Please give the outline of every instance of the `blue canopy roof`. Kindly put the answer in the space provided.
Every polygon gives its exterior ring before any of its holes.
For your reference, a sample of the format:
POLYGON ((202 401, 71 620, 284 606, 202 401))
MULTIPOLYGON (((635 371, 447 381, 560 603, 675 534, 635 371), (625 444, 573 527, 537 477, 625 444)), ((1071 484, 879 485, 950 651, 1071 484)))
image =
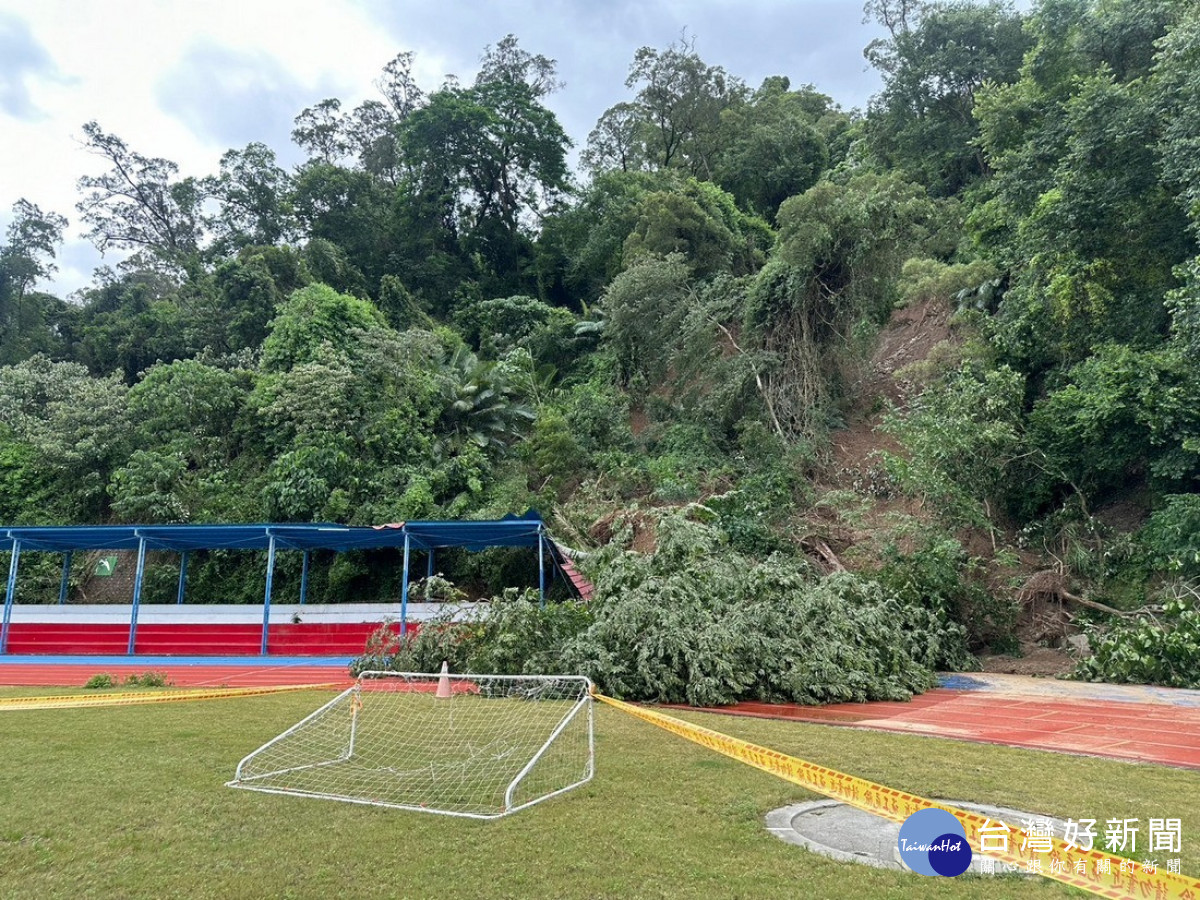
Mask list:
POLYGON ((330 549, 335 551, 403 547, 407 538, 413 549, 456 547, 477 550, 493 547, 536 547, 544 528, 540 515, 530 510, 525 516, 483 521, 416 521, 371 527, 345 526, 332 523, 297 524, 193 525, 25 526, 0 527, 0 540, 20 541, 22 550, 63 552, 81 550, 136 550, 144 538, 148 549, 177 551, 211 549, 266 550, 273 536, 277 547, 300 550, 330 549))

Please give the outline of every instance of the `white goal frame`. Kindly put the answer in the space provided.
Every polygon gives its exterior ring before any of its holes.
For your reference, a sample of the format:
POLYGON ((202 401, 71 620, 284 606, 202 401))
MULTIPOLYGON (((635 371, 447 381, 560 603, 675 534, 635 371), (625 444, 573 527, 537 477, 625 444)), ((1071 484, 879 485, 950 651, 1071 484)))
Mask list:
MULTIPOLYGON (((291 727, 246 756, 239 762, 234 777, 226 786, 266 793, 310 797, 444 815, 485 820, 497 819, 522 810, 585 784, 595 776, 595 762, 593 682, 583 676, 538 676, 396 672, 371 670, 361 673, 353 685, 291 727), (379 679, 397 679, 427 686, 417 692, 433 696, 432 688, 437 688, 438 703, 453 704, 458 693, 479 692, 479 684, 486 685, 488 692, 505 691, 504 698, 521 698, 522 683, 575 687, 570 696, 553 698, 561 702, 575 700, 553 727, 547 731, 541 744, 504 788, 502 806, 493 812, 437 808, 433 805, 382 798, 350 795, 346 792, 320 790, 288 783, 281 776, 352 762, 358 742, 359 711, 363 708, 363 685, 379 679), (348 704, 351 711, 342 751, 328 758, 256 772, 253 765, 264 757, 271 759, 272 750, 310 727, 339 706, 348 704), (573 724, 586 729, 586 754, 579 777, 517 803, 516 792, 558 739, 573 724)), ((436 768, 437 762, 430 762, 429 769, 436 768)))

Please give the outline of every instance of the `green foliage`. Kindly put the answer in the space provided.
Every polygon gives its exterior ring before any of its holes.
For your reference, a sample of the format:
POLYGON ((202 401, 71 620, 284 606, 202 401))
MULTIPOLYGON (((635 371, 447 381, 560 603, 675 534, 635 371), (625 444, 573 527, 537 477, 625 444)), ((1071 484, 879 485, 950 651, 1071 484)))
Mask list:
MULTIPOLYGON (((965 628, 968 645, 974 648, 1003 646, 1012 640, 1020 607, 1012 600, 996 594, 986 581, 983 560, 969 555, 958 539, 936 527, 914 525, 896 529, 895 538, 885 549, 883 566, 876 576, 882 585, 905 603, 928 609, 940 618, 959 623, 965 628)), ((940 666, 956 669, 971 669, 975 662, 958 646, 952 645, 943 650, 948 656, 940 666)))
POLYGON ((111 688, 117 686, 117 681, 111 674, 105 673, 100 673, 90 677, 83 687, 86 689, 102 689, 111 688))
POLYGON ((438 378, 442 411, 434 426, 439 436, 435 446, 442 459, 458 454, 470 445, 486 453, 501 455, 522 435, 527 424, 535 419, 535 412, 523 403, 501 367, 492 362, 482 361, 464 347, 459 347, 444 360, 438 378))
POLYGON ((378 309, 368 302, 336 291, 325 284, 312 284, 293 293, 283 305, 278 315, 270 324, 270 332, 262 346, 262 365, 265 372, 285 371, 299 364, 315 362, 323 352, 322 348, 327 345, 337 351, 347 351, 354 339, 353 332, 376 330, 384 326, 384 319, 378 309))
POLYGON ((1194 591, 1181 590, 1163 604, 1161 615, 1141 614, 1132 619, 1120 621, 1106 628, 1094 627, 1088 631, 1091 654, 1080 661, 1073 676, 1081 680, 1141 684, 1154 684, 1177 688, 1200 688, 1200 612, 1194 591))
POLYGON ((625 170, 642 168, 661 169, 676 167, 693 175, 711 178, 720 149, 721 113, 742 101, 747 93, 742 80, 728 75, 723 68, 706 64, 695 51, 692 42, 682 39, 662 50, 642 46, 636 51, 625 85, 638 90, 633 101, 619 104, 605 112, 590 135, 582 160, 589 169, 600 171, 616 167, 625 170))
POLYGON ((1200 434, 1200 383, 1194 365, 1173 349, 1141 352, 1123 346, 1107 346, 1067 371, 1064 384, 1037 404, 1030 415, 1030 438, 1046 455, 1051 483, 1075 485, 1086 497, 1102 496, 1126 483, 1131 472, 1141 469, 1154 486, 1170 489, 1190 485, 1200 470, 1200 448, 1195 443, 1200 434))
POLYGON ((632 699, 716 705, 748 699, 813 703, 907 697, 932 685, 931 667, 943 662, 949 648, 963 642, 960 627, 942 623, 929 611, 901 603, 876 583, 849 574, 816 580, 806 566, 775 555, 760 562, 724 547, 719 529, 675 517, 665 517, 658 523, 658 550, 652 557, 619 552, 593 567, 599 594, 592 624, 562 651, 567 665, 588 674, 609 692, 632 699))
POLYGON ((667 256, 676 253, 686 260, 697 277, 708 277, 720 272, 747 274, 758 269, 773 236, 767 223, 738 211, 731 195, 710 183, 687 178, 676 190, 652 192, 641 200, 636 223, 624 242, 623 257, 627 268, 636 265, 640 259, 648 255, 667 256))
POLYGON ((615 353, 626 381, 639 377, 649 384, 659 384, 664 380, 670 360, 670 349, 691 306, 698 301, 684 257, 676 254, 664 258, 650 257, 628 268, 611 282, 603 297, 603 307, 606 314, 605 339, 615 353))
POLYGON ((146 671, 140 675, 131 673, 123 682, 124 686, 131 687, 158 688, 170 686, 171 683, 166 673, 155 671, 146 671))
POLYGON ((272 453, 266 493, 268 512, 295 520, 325 518, 366 523, 404 518, 395 508, 417 476, 429 477, 435 448, 432 427, 444 408, 436 361, 442 350, 434 335, 413 330, 399 335, 379 324, 371 331, 351 330, 344 335, 345 353, 326 343, 314 350, 315 359, 260 379, 250 400, 258 415, 261 438, 272 453))
POLYGON ((968 362, 927 387, 904 412, 886 415, 883 428, 902 442, 906 454, 882 454, 889 472, 908 492, 929 499, 950 524, 971 524, 988 527, 992 506, 1001 507, 1012 493, 1014 477, 1021 471, 1020 460, 1028 454, 1022 418, 1024 378, 1006 367, 990 369, 968 362))
POLYGON ((905 259, 915 253, 945 251, 942 220, 953 210, 931 202, 923 190, 892 175, 858 174, 842 182, 826 181, 783 203, 778 212, 779 235, 771 261, 758 275, 748 293, 745 306, 745 327, 758 337, 759 345, 772 362, 762 377, 764 397, 782 432, 790 438, 813 437, 828 426, 849 374, 845 367, 861 356, 856 352, 847 353, 860 322, 880 322, 895 302, 895 285, 905 259))
POLYGON ((96 520, 102 516, 107 504, 106 489, 110 475, 128 450, 129 430, 126 409, 126 389, 117 377, 91 378, 84 367, 74 363, 54 363, 39 355, 20 364, 0 369, 0 420, 9 424, 13 437, 36 452, 38 465, 52 487, 52 503, 38 516, 61 521, 96 520))
POLYGON ((968 221, 977 241, 1014 273, 1012 284, 999 310, 995 342, 1010 361, 1032 373, 1079 361, 1104 343, 1121 342, 1144 348, 1160 341, 1168 325, 1163 294, 1177 285, 1171 271, 1195 252, 1175 186, 1162 178, 1161 137, 1184 94, 1177 72, 1169 77, 1172 88, 1157 88, 1148 74, 1155 41, 1182 7, 1175 3, 1050 4, 1030 21, 1035 42, 1018 81, 1010 85, 991 84, 978 91, 979 141, 996 174, 968 221))
POLYGON ((984 285, 989 285, 993 295, 998 282, 999 273, 994 264, 984 260, 975 260, 968 263, 945 263, 936 259, 913 257, 904 262, 900 275, 897 306, 910 306, 926 302, 966 301, 984 285))
POLYGON ((350 665, 353 674, 374 669, 396 671, 437 672, 445 660, 456 673, 523 674, 578 674, 565 667, 560 655, 561 647, 589 623, 593 615, 588 605, 573 600, 539 607, 536 591, 506 589, 503 594, 468 611, 452 609, 424 622, 415 634, 394 635, 386 625, 370 639, 365 653, 350 665))
POLYGON ((1002 85, 1015 81, 1030 41, 1022 26, 1024 17, 1007 4, 994 0, 984 3, 959 2, 915 5, 918 10, 912 21, 893 23, 890 39, 876 40, 866 48, 866 56, 884 77, 884 88, 872 101, 864 132, 871 151, 885 165, 926 186, 934 196, 952 196, 988 172, 988 162, 975 144, 979 126, 973 116, 976 93, 985 85, 1002 85))
POLYGON ((1200 576, 1200 494, 1175 494, 1164 496, 1162 508, 1155 510, 1137 536, 1138 541, 1148 552, 1157 568, 1185 577, 1200 576))
POLYGON ((847 127, 848 119, 829 98, 808 86, 792 92, 787 77, 767 78, 748 103, 727 108, 721 115, 722 148, 718 153, 714 180, 733 195, 744 207, 772 221, 781 203, 789 197, 802 193, 812 187, 831 163, 830 140, 847 127))
POLYGON ((526 349, 536 365, 548 365, 565 372, 574 361, 580 341, 575 334, 576 317, 567 310, 549 305, 531 297, 519 295, 473 303, 462 308, 455 317, 465 340, 477 348, 485 358, 495 359, 516 348, 526 349))

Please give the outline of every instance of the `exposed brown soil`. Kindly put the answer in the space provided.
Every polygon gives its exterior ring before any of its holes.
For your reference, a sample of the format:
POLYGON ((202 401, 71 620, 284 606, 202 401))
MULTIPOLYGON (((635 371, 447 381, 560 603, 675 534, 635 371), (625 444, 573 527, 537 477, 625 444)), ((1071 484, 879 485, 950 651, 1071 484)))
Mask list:
POLYGON ((979 657, 984 672, 1002 674, 1016 674, 1034 676, 1053 676, 1063 674, 1074 668, 1074 660, 1063 650, 1022 643, 1021 648, 1022 656, 996 655, 986 655, 979 657))

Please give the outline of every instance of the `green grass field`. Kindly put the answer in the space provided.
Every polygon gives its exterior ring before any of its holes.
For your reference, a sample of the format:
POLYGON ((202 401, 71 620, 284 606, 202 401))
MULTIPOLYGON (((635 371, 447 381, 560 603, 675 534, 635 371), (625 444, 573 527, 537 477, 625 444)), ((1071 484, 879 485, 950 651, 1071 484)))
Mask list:
MULTIPOLYGON (((240 758, 332 697, 331 693, 304 692, 233 700, 107 709, 0 712, 0 898, 23 898, 537 898, 676 897, 815 898, 1066 897, 1087 895, 1052 882, 1005 879, 932 879, 830 861, 776 840, 762 826, 766 811, 812 795, 607 708, 597 708, 597 777, 587 786, 502 820, 483 822, 224 788, 240 758)), ((1195 772, 840 728, 694 714, 681 717, 832 767, 924 795, 990 802, 1066 817, 1140 818, 1144 836, 1149 817, 1182 819, 1184 873, 1200 874, 1200 793, 1195 772)), ((3 689, 0 696, 34 692, 3 689)))

